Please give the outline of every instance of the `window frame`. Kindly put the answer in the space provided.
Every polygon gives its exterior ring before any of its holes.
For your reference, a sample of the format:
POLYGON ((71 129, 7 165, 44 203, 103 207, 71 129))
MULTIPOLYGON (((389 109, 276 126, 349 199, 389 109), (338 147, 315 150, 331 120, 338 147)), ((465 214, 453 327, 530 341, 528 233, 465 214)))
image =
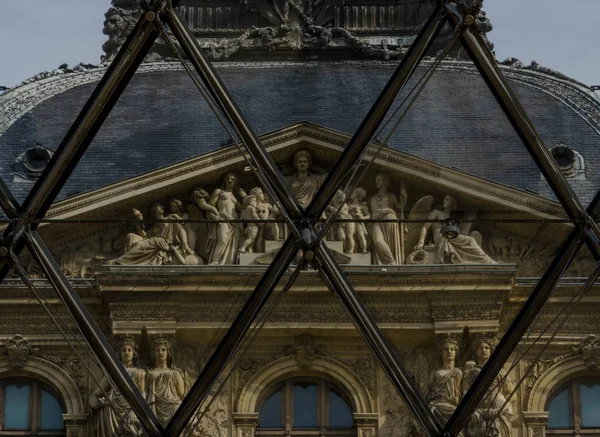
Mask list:
POLYGON ((327 436, 344 437, 357 437, 357 429, 353 418, 352 428, 329 428, 329 391, 332 390, 345 401, 353 414, 355 409, 353 403, 344 391, 334 384, 326 379, 322 378, 306 376, 298 376, 283 380, 271 386, 269 390, 265 390, 259 399, 257 411, 259 414, 265 401, 278 390, 282 390, 282 400, 281 404, 282 412, 282 428, 256 428, 255 435, 264 437, 281 436, 281 430, 290 430, 289 435, 298 437, 303 436, 322 436, 325 429, 327 436), (294 384, 317 384, 317 422, 318 426, 315 428, 294 428, 294 419, 293 415, 294 407, 294 384))
POLYGON ((565 428, 551 428, 547 426, 546 431, 546 435, 551 436, 571 436, 575 435, 586 436, 596 436, 600 437, 600 427, 583 427, 582 405, 581 400, 580 385, 585 383, 600 385, 600 376, 592 377, 582 377, 574 378, 564 384, 557 390, 553 391, 546 404, 546 410, 548 410, 550 404, 557 394, 566 389, 568 393, 570 412, 571 427, 565 428))
POLYGON ((63 429, 59 430, 44 430, 40 429, 41 423, 41 406, 42 388, 53 395, 58 401, 64 414, 65 408, 64 402, 58 392, 49 385, 37 379, 21 376, 8 376, 0 379, 0 436, 30 436, 34 435, 44 437, 66 437, 66 428, 63 421, 63 429), (6 395, 5 391, 6 385, 11 385, 15 383, 21 382, 29 385, 29 430, 8 430, 4 429, 4 419, 6 395))

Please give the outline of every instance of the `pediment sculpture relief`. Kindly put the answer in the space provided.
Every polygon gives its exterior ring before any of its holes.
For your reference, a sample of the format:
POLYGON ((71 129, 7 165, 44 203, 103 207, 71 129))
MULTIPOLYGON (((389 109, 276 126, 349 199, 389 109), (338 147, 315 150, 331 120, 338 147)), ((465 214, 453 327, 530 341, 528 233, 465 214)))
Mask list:
MULTIPOLYGON (((77 273, 96 269, 98 264, 127 265, 202 265, 269 264, 288 233, 283 213, 249 174, 228 170, 219 180, 183 194, 179 192, 171 198, 164 198, 150 206, 131 203, 129 228, 125 232, 116 228, 102 232, 101 252, 95 258, 88 249, 79 263, 90 266, 78 266, 77 258, 80 251, 73 246, 61 256, 64 268, 77 273)), ((511 262, 506 255, 519 250, 517 240, 502 237, 493 229, 484 229, 485 235, 473 227, 474 212, 457 212, 458 199, 450 194, 437 199, 443 203, 436 207, 434 195, 422 196, 411 203, 411 192, 423 192, 423 187, 413 186, 390 171, 378 169, 365 176, 360 186, 345 194, 339 191, 321 217, 335 219, 325 239, 339 262, 362 265, 443 264, 495 264, 499 260, 511 262), (455 238, 447 238, 442 231, 446 219, 457 219, 455 238)), ((327 176, 326 163, 314 163, 314 154, 306 149, 296 151, 283 168, 284 177, 301 207, 308 207, 327 176)), ((518 259, 531 256, 528 252, 518 259)))

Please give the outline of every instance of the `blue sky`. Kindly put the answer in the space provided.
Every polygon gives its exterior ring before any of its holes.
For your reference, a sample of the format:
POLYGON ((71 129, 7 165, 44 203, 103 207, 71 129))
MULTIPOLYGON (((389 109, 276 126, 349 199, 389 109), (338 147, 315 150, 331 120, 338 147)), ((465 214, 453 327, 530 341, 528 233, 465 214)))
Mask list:
MULTIPOLYGON (((600 85, 600 63, 598 29, 600 13, 600 0, 488 0, 484 0, 484 7, 494 26, 494 30, 489 36, 496 46, 497 58, 502 60, 509 56, 516 57, 527 63, 533 60, 562 72, 590 85, 600 85)), ((102 33, 104 14, 110 4, 110 0, 4 0, 0 12, 0 85, 11 86, 42 71, 54 69, 64 62, 72 66, 80 62, 98 63, 102 52, 101 47, 106 38, 102 33)))

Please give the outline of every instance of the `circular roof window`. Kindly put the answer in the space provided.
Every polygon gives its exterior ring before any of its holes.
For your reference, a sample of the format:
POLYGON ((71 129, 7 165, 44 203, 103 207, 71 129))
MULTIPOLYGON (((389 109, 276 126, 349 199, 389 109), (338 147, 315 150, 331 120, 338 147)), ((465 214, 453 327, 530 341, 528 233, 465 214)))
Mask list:
POLYGON ((49 162, 52 157, 52 152, 39 145, 37 145, 32 148, 28 149, 25 153, 23 157, 23 166, 31 172, 36 173, 41 173, 49 162))
POLYGON ((34 180, 38 178, 42 173, 52 158, 53 154, 52 150, 46 148, 39 144, 36 144, 19 155, 16 159, 13 165, 13 168, 17 174, 24 178, 34 180))
POLYGON ((559 143, 558 145, 550 150, 558 165, 563 172, 567 175, 572 173, 577 160, 577 158, 574 150, 567 146, 563 144, 559 143))

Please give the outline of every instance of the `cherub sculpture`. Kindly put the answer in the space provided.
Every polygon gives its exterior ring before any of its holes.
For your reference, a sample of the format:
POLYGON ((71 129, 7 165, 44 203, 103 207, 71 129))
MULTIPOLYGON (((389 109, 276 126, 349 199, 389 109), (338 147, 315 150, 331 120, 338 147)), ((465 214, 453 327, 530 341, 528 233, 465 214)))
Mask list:
MULTIPOLYGON (((256 207, 258 218, 261 220, 275 220, 275 215, 278 211, 275 205, 272 205, 260 187, 255 187, 250 191, 250 195, 255 195, 257 202, 257 207, 256 207)), ((258 224, 258 234, 255 246, 258 251, 264 251, 264 240, 280 240, 280 235, 278 223, 270 223, 266 222, 258 224)))
MULTIPOLYGON (((239 253, 254 252, 254 245, 259 231, 258 223, 248 222, 250 223, 241 223, 240 228, 245 237, 241 242, 239 246, 239 253)), ((259 220, 257 213, 257 209, 258 203, 255 195, 250 194, 244 197, 243 201, 241 217, 242 220, 259 220)))
MULTIPOLYGON (((366 191, 361 188, 356 188, 350 196, 350 201, 348 205, 348 212, 352 218, 363 220, 370 219, 370 213, 366 199, 366 191)), ((356 222, 354 228, 354 232, 352 236, 353 244, 355 241, 359 253, 367 253, 367 236, 368 234, 365 222, 356 222)))
POLYGON ((455 215, 458 205, 456 198, 451 195, 446 195, 443 200, 443 205, 441 209, 431 209, 434 201, 433 196, 426 196, 420 199, 413 207, 409 216, 409 220, 429 220, 425 224, 411 223, 409 227, 407 246, 415 250, 408 256, 408 263, 427 263, 427 257, 424 250, 427 241, 431 242, 436 252, 435 263, 456 264, 472 263, 483 264, 495 264, 496 262, 485 253, 481 247, 481 233, 471 230, 471 224, 467 223, 460 226, 460 234, 452 239, 445 238, 441 233, 442 221, 455 215))

